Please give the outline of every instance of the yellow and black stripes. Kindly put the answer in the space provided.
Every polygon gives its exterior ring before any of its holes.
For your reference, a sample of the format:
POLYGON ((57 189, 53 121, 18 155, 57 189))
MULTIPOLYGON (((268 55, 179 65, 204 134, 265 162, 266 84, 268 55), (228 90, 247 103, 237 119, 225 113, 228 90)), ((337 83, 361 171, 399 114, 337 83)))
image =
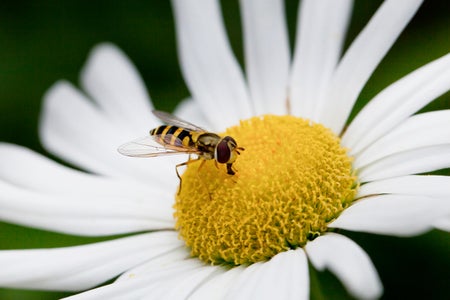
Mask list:
POLYGON ((150 135, 157 136, 161 143, 170 145, 178 147, 189 147, 187 148, 195 147, 195 143, 197 136, 198 138, 198 133, 193 131, 188 130, 177 126, 171 125, 162 125, 150 131, 150 135))

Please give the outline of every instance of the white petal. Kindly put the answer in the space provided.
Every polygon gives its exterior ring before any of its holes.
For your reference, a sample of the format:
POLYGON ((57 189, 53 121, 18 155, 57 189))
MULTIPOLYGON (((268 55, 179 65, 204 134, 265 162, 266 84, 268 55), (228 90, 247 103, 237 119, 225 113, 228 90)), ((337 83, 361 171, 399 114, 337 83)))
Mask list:
POLYGON ((342 143, 351 150, 353 156, 385 134, 404 120, 441 95, 450 89, 450 54, 448 54, 420 68, 399 80, 382 91, 363 108, 348 127, 342 138, 342 143))
POLYGON ((280 253, 273 257, 270 261, 263 263, 256 263, 245 269, 233 287, 231 287, 230 293, 226 298, 233 299, 309 299, 309 281, 308 266, 306 256, 303 250, 299 249, 280 253))
POLYGON ((205 266, 200 268, 188 276, 186 276, 180 280, 173 280, 172 282, 168 282, 164 285, 159 285, 156 292, 160 291, 161 297, 167 297, 167 299, 188 299, 192 293, 194 293, 198 286, 202 285, 202 284, 211 278, 224 271, 218 266, 205 266), (173 288, 176 283, 176 289, 173 288))
POLYGON ((136 69, 122 51, 112 44, 100 44, 92 50, 87 63, 83 69, 81 77, 81 82, 82 86, 108 116, 116 123, 123 127, 139 132, 145 129, 149 126, 149 120, 155 120, 151 112, 151 104, 144 85, 136 69))
POLYGON ((153 272, 141 277, 133 278, 129 280, 117 282, 68 298, 69 299, 187 299, 197 286, 213 274, 219 267, 209 266, 202 265, 196 258, 179 262, 169 265, 165 268, 157 272, 153 272))
POLYGON ((366 182, 400 176, 422 173, 429 172, 450 167, 450 145, 442 145, 438 146, 434 146, 416 149, 399 153, 386 157, 358 170, 358 177, 361 182, 366 182))
POLYGON ((353 165, 356 170, 379 159, 397 153, 430 146, 450 144, 450 110, 440 110, 416 115, 412 116, 364 150, 360 154, 356 155, 353 165))
POLYGON ((380 195, 362 199, 356 202, 348 208, 334 221, 327 226, 331 227, 340 228, 349 230, 399 236, 411 236, 421 234, 431 229, 436 221, 441 218, 450 214, 450 202, 444 198, 421 196, 399 195, 380 195))
POLYGON ((338 135, 344 126, 354 104, 360 92, 375 69, 417 10, 423 0, 410 0, 406 1, 390 0, 384 2, 363 30, 353 42, 343 57, 338 66, 329 87, 325 93, 324 100, 318 107, 317 114, 317 120, 331 129, 338 135))
POLYGON ((174 224, 172 216, 172 200, 161 198, 156 194, 147 199, 117 196, 74 195, 70 194, 52 194, 26 190, 1 181, 0 188, 2 192, 0 196, 0 203, 2 208, 0 212, 0 219, 8 222, 70 234, 93 236, 119 234, 149 230, 173 228, 174 224))
POLYGON ((218 1, 173 0, 173 4, 176 26, 180 62, 186 82, 189 87, 195 101, 199 102, 210 123, 214 126, 213 130, 220 131, 233 124, 238 124, 240 119, 248 118, 253 114, 248 92, 242 72, 233 54, 227 39, 223 22, 220 13, 218 1))
POLYGON ((201 300, 205 299, 214 300, 218 300, 225 299, 227 295, 237 279, 240 275, 245 269, 245 267, 239 266, 240 267, 235 267, 226 271, 221 274, 219 274, 203 284, 189 297, 194 300, 194 299, 201 300))
POLYGON ((199 103, 190 98, 182 101, 178 104, 174 111, 174 115, 182 119, 192 123, 206 130, 211 130, 212 126, 208 121, 206 117, 203 113, 199 104, 199 103))
POLYGON ((433 197, 450 198, 450 176, 424 176, 410 175, 408 176, 404 176, 369 182, 361 186, 358 190, 358 198, 371 195, 386 194, 420 195, 433 197))
MULTIPOLYGON (((82 167, 94 173, 117 177, 125 177, 144 182, 151 182, 175 191, 175 187, 178 182, 174 170, 177 160, 173 158, 143 159, 134 159, 120 155, 117 151, 118 146, 139 137, 124 131, 111 122, 87 99, 69 83, 62 82, 54 85, 46 94, 40 128, 41 140, 48 150, 60 157, 72 163, 82 167)), ((141 135, 148 135, 147 129, 143 128, 141 135)))
POLYGON ((349 21, 352 8, 352 1, 348 0, 341 1, 302 1, 299 7, 299 15, 296 33, 297 33, 292 72, 290 80, 290 98, 293 115, 314 119, 314 114, 321 97, 324 97, 323 92, 329 83, 341 53, 349 21))
MULTIPOLYGON (((41 119, 41 140, 48 150, 61 157, 66 159, 71 162, 88 168, 93 171, 108 173, 114 173, 113 167, 103 162, 101 158, 105 153, 97 153, 98 158, 92 152, 90 157, 80 155, 81 150, 93 152, 91 149, 85 150, 89 146, 96 149, 100 148, 104 152, 111 142, 119 146, 120 142, 120 135, 114 135, 114 130, 112 130, 112 124, 100 113, 96 107, 70 84, 65 82, 59 82, 49 89, 45 96, 43 112, 41 119), (70 143, 70 146, 63 143, 70 143), (101 137, 98 133, 102 133, 101 137)), ((114 153, 112 149, 108 152, 114 153)))
POLYGON ((322 271, 328 269, 338 277, 350 293, 357 298, 364 299, 375 299, 380 297, 383 291, 382 285, 376 270, 369 257, 356 243, 344 236, 331 233, 319 237, 313 241, 308 243, 305 248, 308 257, 315 268, 322 271))
MULTIPOLYGON (((0 143, 0 179, 6 182, 31 190, 64 195, 87 195, 91 196, 95 195, 108 196, 126 196, 132 198, 149 198, 153 195, 162 193, 158 187, 153 188, 149 185, 130 180, 115 178, 108 178, 86 173, 63 166, 29 149, 13 144, 0 143)), ((166 191, 165 199, 172 195, 173 191, 166 191)))
POLYGON ((148 276, 153 273, 156 274, 166 269, 172 268, 183 265, 185 266, 188 265, 192 266, 195 265, 195 269, 200 266, 200 261, 191 259, 186 247, 182 246, 171 251, 163 254, 157 257, 155 257, 137 266, 132 268, 125 272, 116 279, 116 283, 121 281, 139 279, 137 278, 148 276))
POLYGON ((94 244, 64 248, 21 250, 6 250, 0 251, 0 287, 21 288, 48 290, 56 290, 77 291, 93 287, 116 276, 126 270, 149 259, 170 251, 180 246, 181 242, 179 241, 175 232, 160 232, 143 234, 94 244))
POLYGON ((445 231, 450 232, 450 216, 446 216, 446 217, 440 219, 435 222, 434 227, 443 231, 445 231))
POLYGON ((286 114, 286 103, 288 83, 288 76, 290 60, 288 35, 286 26, 284 4, 282 0, 240 0, 241 7, 244 41, 245 58, 247 78, 251 96, 256 115, 269 113, 276 114, 286 114))

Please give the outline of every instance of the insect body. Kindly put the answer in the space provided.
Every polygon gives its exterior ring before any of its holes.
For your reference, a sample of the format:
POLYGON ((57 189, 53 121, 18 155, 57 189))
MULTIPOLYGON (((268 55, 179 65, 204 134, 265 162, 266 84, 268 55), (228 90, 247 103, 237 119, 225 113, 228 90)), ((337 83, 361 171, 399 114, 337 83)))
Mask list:
POLYGON ((221 137, 215 133, 209 132, 193 124, 178 118, 168 113, 154 110, 153 114, 166 124, 151 130, 149 136, 129 142, 119 147, 118 150, 121 154, 134 157, 151 157, 175 154, 196 154, 199 158, 195 160, 189 160, 176 166, 177 177, 181 178, 178 172, 178 167, 189 164, 194 161, 201 160, 205 161, 214 159, 216 163, 226 164, 227 170, 227 174, 234 175, 235 173, 232 166, 237 157, 244 148, 238 147, 236 141, 230 136, 221 137))

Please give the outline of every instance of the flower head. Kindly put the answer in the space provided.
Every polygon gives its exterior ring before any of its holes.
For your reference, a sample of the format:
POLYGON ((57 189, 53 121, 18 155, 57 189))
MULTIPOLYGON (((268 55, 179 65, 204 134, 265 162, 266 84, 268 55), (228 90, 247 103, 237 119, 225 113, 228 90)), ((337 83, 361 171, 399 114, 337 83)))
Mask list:
POLYGON ((217 2, 173 0, 181 65, 193 98, 181 103, 174 114, 214 131, 232 136, 245 150, 234 163, 236 174, 232 175, 211 160, 189 164, 182 177, 182 187, 178 194, 175 167, 182 160, 171 157, 143 160, 128 159, 116 153, 117 145, 144 134, 159 122, 151 113, 151 104, 135 69, 119 49, 107 43, 94 48, 82 73, 82 92, 66 82, 58 82, 46 93, 40 135, 48 151, 92 173, 81 172, 64 167, 19 146, 4 144, 0 146, 2 161, 0 184, 5 197, 0 199, 0 218, 6 221, 70 234, 100 236, 137 233, 105 242, 67 248, 0 251, 0 285, 6 287, 82 291, 119 276, 113 283, 82 293, 81 297, 104 298, 116 297, 191 298, 260 298, 305 299, 309 294, 308 260, 317 270, 330 269, 353 296, 359 298, 378 298, 383 289, 378 275, 366 252, 337 229, 401 236, 417 235, 435 227, 448 230, 450 177, 415 175, 450 167, 449 110, 415 114, 423 107, 450 89, 450 55, 446 55, 426 65, 384 89, 347 124, 350 113, 359 94, 376 67, 418 8, 421 1, 386 1, 341 57, 342 49, 352 5, 351 1, 303 1, 300 6, 296 43, 291 64, 283 3, 279 1, 241 1, 246 71, 244 75, 230 50, 217 2))

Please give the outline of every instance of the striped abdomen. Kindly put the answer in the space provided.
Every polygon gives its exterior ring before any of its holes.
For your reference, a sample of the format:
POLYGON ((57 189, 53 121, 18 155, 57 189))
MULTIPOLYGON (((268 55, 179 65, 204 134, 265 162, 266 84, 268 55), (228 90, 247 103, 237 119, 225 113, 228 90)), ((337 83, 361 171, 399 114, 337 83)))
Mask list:
POLYGON ((166 144, 178 147, 185 147, 190 148, 195 147, 195 143, 194 139, 196 140, 198 133, 194 131, 190 131, 181 127, 176 126, 172 125, 163 125, 149 131, 151 136, 157 136, 157 141, 164 145, 166 144))

